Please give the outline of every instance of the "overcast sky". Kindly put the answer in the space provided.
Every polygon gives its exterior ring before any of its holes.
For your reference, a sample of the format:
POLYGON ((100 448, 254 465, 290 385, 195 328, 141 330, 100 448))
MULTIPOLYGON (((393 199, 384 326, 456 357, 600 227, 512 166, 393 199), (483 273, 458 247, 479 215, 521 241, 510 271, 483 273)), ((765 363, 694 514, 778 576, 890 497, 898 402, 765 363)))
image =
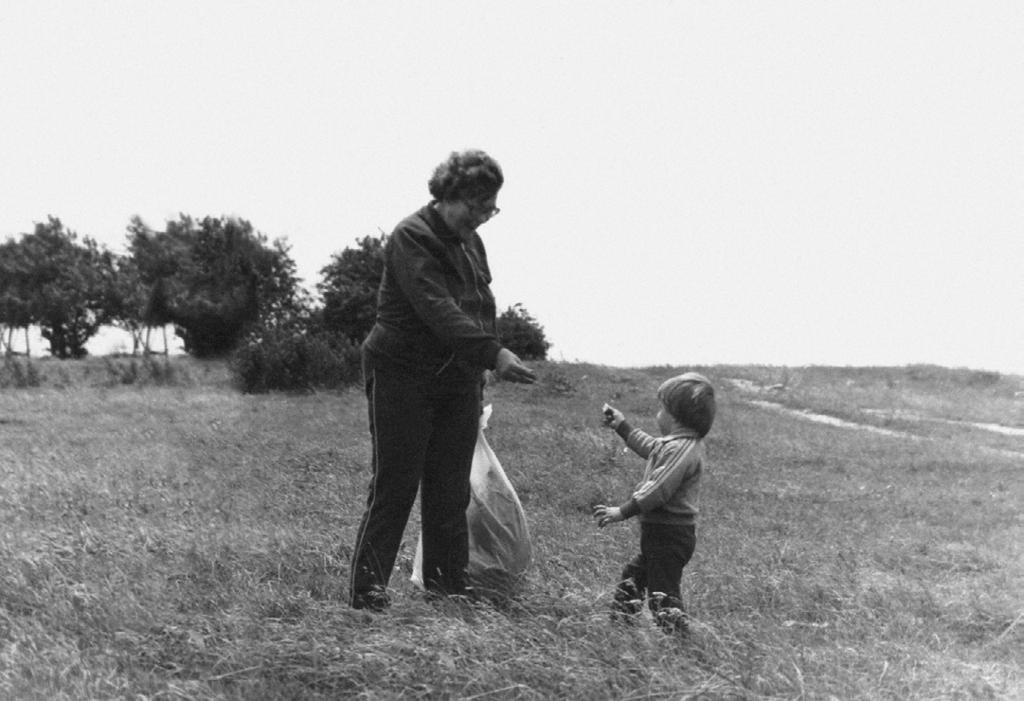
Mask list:
POLYGON ((482 227, 501 308, 520 302, 544 325, 555 358, 620 366, 713 363, 896 365, 921 362, 1024 373, 1024 2, 791 1, 455 1, 101 2, 3 0, 0 17, 0 238, 27 232, 49 215, 121 252, 132 214, 158 229, 179 214, 243 217, 271 238, 284 237, 310 287, 332 254, 393 225, 429 199, 425 181, 452 149, 479 147, 490 152, 506 170, 500 215, 482 227))

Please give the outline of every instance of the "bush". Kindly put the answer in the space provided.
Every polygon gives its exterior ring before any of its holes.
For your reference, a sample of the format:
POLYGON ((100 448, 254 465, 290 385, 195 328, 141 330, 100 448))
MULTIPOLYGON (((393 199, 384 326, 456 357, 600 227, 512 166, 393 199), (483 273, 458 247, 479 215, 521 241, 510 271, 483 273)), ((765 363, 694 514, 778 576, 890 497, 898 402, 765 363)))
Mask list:
POLYGON ((263 393, 274 390, 295 391, 310 391, 321 388, 328 389, 338 388, 356 381, 360 375, 360 348, 349 340, 322 333, 309 333, 296 328, 263 328, 250 334, 232 357, 232 371, 237 386, 245 393, 263 393))
POLYGON ((133 357, 128 358, 126 362, 107 356, 103 358, 103 366, 106 374, 105 387, 114 387, 118 385, 134 385, 175 386, 181 384, 180 380, 187 380, 187 378, 179 378, 175 368, 167 357, 158 360, 152 356, 146 355, 140 361, 133 357))
POLYGON ((498 317, 497 322, 498 335, 502 344, 521 358, 525 360, 546 360, 547 352, 551 344, 545 338, 544 330, 522 305, 517 303, 509 308, 498 317))

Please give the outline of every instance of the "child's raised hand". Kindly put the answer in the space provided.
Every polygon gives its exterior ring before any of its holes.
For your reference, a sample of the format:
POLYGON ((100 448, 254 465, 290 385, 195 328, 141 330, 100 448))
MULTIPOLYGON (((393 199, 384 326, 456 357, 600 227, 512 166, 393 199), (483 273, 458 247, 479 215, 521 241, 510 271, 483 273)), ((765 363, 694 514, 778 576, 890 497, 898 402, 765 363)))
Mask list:
POLYGON ((600 504, 593 507, 593 517, 597 520, 598 526, 602 528, 611 523, 619 522, 623 520, 621 509, 617 507, 600 504))
POLYGON ((623 413, 606 403, 602 406, 603 416, 603 424, 614 429, 625 419, 623 413))

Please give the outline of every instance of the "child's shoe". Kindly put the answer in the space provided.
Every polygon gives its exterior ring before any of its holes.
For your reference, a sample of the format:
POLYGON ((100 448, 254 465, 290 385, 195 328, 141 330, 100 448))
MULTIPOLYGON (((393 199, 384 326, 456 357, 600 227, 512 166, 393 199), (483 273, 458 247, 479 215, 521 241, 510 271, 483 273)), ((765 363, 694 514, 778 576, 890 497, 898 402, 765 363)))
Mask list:
POLYGON ((611 605, 611 620, 615 622, 633 623, 638 619, 643 607, 642 596, 633 578, 627 578, 619 583, 613 597, 613 601, 611 605))
POLYGON ((681 608, 674 607, 661 608, 654 612, 654 621, 665 634, 683 637, 687 635, 689 630, 687 614, 681 608))

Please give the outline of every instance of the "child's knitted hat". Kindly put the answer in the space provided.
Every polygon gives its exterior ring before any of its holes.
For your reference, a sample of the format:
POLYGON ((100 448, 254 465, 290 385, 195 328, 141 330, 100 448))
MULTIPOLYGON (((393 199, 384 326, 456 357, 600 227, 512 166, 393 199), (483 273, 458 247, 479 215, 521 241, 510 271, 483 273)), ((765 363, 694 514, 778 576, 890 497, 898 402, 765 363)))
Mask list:
POLYGON ((682 425, 694 430, 702 437, 708 433, 713 423, 716 407, 713 388, 708 379, 699 373, 688 372, 667 380, 659 387, 657 395, 668 413, 682 425))

